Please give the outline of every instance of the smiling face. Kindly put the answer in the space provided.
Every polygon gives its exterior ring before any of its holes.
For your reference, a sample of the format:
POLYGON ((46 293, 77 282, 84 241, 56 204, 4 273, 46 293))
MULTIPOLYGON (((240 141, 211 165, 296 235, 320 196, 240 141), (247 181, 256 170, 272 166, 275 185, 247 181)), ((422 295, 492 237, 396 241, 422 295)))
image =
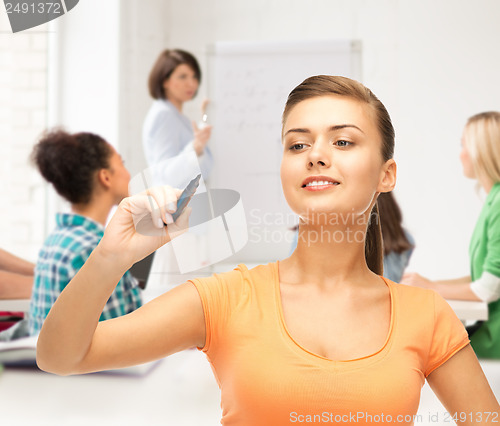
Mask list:
POLYGON ((382 144, 381 137, 377 127, 376 114, 370 105, 348 97, 333 95, 315 97, 304 100, 293 107, 286 118, 283 129, 283 154, 281 166, 281 179, 285 197, 292 210, 298 214, 306 222, 313 219, 319 213, 335 214, 345 218, 362 215, 370 211, 378 192, 386 192, 393 189, 395 181, 395 164, 393 160, 384 161, 381 154, 382 144), (386 171, 392 168, 391 173, 386 171))

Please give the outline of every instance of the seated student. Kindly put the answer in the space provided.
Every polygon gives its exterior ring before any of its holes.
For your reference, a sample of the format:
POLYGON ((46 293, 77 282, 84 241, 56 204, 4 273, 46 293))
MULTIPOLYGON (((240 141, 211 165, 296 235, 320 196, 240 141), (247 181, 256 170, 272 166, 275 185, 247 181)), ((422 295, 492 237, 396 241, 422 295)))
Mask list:
MULTIPOLYGON (((71 204, 71 213, 57 213, 56 218, 56 227, 44 242, 37 261, 29 315, 29 332, 32 336, 38 333, 50 309, 62 291, 83 265, 103 236, 105 223, 112 208, 128 195, 128 185, 130 176, 120 156, 111 145, 98 135, 87 133, 72 134, 59 130, 45 134, 34 148, 32 158, 43 177, 54 186, 57 192, 71 204)), ((114 318, 131 312, 141 305, 141 294, 134 277, 127 271, 121 278, 116 288, 105 304, 99 320, 114 318)))
POLYGON ((380 194, 377 200, 382 234, 384 252, 383 271, 383 275, 393 281, 398 282, 401 280, 404 271, 408 264, 414 248, 414 241, 411 235, 402 225, 402 215, 399 207, 392 192, 389 192, 380 194))
POLYGON ((464 127, 462 139, 462 149, 460 156, 464 175, 468 178, 476 180, 485 192, 487 196, 470 241, 469 249, 470 261, 470 275, 459 278, 444 280, 430 280, 416 273, 405 274, 402 281, 406 284, 435 290, 445 298, 463 300, 483 301, 488 303, 489 317, 487 321, 474 324, 468 328, 472 347, 478 357, 500 359, 500 111, 488 111, 471 116, 464 127))
POLYGON ((33 282, 34 269, 35 265, 0 248, 0 299, 25 299, 30 298, 33 282))

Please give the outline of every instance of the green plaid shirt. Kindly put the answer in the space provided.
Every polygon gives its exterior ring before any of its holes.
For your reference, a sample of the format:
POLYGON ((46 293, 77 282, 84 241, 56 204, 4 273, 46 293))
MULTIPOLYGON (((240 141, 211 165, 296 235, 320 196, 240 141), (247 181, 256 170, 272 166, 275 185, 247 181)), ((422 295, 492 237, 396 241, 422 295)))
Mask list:
MULTIPOLYGON (((35 270, 34 282, 30 306, 29 323, 30 336, 39 333, 44 320, 58 296, 83 265, 103 236, 104 228, 101 224, 83 216, 72 214, 56 214, 56 228, 47 238, 39 254, 35 270)), ((127 271, 121 279, 106 304, 100 317, 100 321, 120 316, 129 313, 141 306, 141 295, 137 280, 127 271)))

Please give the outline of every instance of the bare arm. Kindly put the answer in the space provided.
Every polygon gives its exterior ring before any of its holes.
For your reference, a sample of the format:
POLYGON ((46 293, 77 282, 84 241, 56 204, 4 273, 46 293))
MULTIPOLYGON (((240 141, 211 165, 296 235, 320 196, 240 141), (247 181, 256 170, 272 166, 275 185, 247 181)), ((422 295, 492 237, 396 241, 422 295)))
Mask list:
POLYGON ((456 415, 457 424, 464 425, 498 425, 500 407, 490 387, 472 348, 468 345, 431 373, 427 378, 429 385, 451 415, 456 415))
POLYGON ((440 285, 451 285, 470 284, 471 282, 471 277, 469 276, 466 276, 454 279, 442 280, 438 280, 434 281, 435 284, 440 285))
POLYGON ((25 275, 9 272, 4 271, 0 271, 0 299, 27 299, 31 297, 32 288, 33 284, 33 276, 25 275))
POLYGON ((98 323, 99 316, 105 303, 121 276, 121 272, 96 249, 82 268, 62 293, 54 305, 43 325, 37 347, 37 363, 42 370, 64 375, 84 373, 133 365, 157 359, 193 346, 203 347, 205 339, 204 315, 200 299, 196 289, 192 284, 186 283, 173 289, 128 315, 98 323), (111 272, 102 275, 102 270, 111 272))
POLYGON ((471 284, 470 277, 464 277, 462 280, 458 279, 455 280, 437 281, 434 282, 434 288, 440 295, 446 299, 455 300, 459 300, 482 301, 477 296, 471 289, 471 284))
POLYGON ((34 271, 35 266, 34 264, 12 254, 0 248, 0 270, 16 273, 24 275, 29 275, 34 276, 34 271))
POLYGON ((440 295, 446 299, 481 301, 471 289, 471 277, 467 276, 455 279, 446 280, 432 281, 416 273, 405 273, 400 282, 404 284, 426 288, 433 289, 437 291, 440 295))
MULTIPOLYGON (((203 346, 205 337, 204 314, 199 296, 194 286, 188 283, 183 284, 128 315, 99 323, 98 319, 107 300, 124 272, 135 262, 170 240, 175 232, 181 232, 181 226, 187 227, 187 209, 174 224, 157 228, 157 234, 152 236, 137 232, 133 219, 134 214, 140 216, 152 208, 151 199, 143 195, 125 199, 120 205, 105 231, 103 238, 84 265, 60 295, 44 322, 37 345, 37 363, 43 370, 65 375, 127 366, 159 358, 192 346, 203 346)), ((151 191, 157 206, 161 206, 161 217, 166 224, 172 221, 165 208, 180 195, 180 191, 173 192, 168 186, 151 191)), ((153 223, 160 217, 153 215, 153 223)))

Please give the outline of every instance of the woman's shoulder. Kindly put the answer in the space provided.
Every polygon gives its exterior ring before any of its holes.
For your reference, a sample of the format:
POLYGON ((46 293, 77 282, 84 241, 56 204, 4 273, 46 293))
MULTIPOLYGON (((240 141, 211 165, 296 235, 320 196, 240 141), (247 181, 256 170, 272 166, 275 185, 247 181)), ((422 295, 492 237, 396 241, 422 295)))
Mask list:
POLYGON ((162 99, 158 99, 153 102, 146 116, 144 123, 144 130, 149 132, 154 131, 158 128, 165 125, 172 126, 179 121, 179 113, 171 103, 162 99))
POLYGON ((438 294, 434 290, 403 284, 397 283, 386 278, 384 278, 389 285, 392 289, 392 293, 396 295, 399 303, 415 305, 424 304, 425 306, 429 306, 434 304, 434 300, 438 294))
POLYGON ((425 323, 431 324, 442 321, 443 318, 460 323, 456 315, 448 302, 438 293, 432 289, 428 289, 390 282, 391 287, 392 286, 399 312, 404 316, 408 318, 419 318, 425 323))
POLYGON ((158 99, 154 100, 150 108, 150 112, 154 113, 156 115, 173 115, 177 112, 176 111, 175 107, 168 101, 163 99, 158 99))
POLYGON ((52 251, 56 251, 65 255, 62 257, 71 258, 76 257, 83 253, 91 252, 97 245, 102 237, 102 226, 93 221, 79 215, 67 214, 58 214, 57 219, 57 226, 49 235, 45 241, 44 247, 52 251))
POLYGON ((199 278, 196 280, 214 280, 219 282, 223 282, 229 285, 242 284, 257 281, 267 280, 273 277, 275 265, 274 263, 255 265, 251 265, 251 269, 245 264, 242 263, 237 265, 232 269, 229 268, 220 272, 215 272, 209 277, 203 278, 199 278))
POLYGON ((239 264, 232 269, 227 270, 223 272, 215 272, 210 276, 190 280, 197 287, 209 292, 237 299, 242 297, 243 295, 268 293, 273 286, 268 284, 272 284, 276 278, 275 266, 274 262, 266 265, 260 265, 254 266, 250 269, 244 264, 239 264))
POLYGON ((487 197, 486 203, 493 211, 497 211, 500 206, 500 182, 497 182, 493 187, 487 197))

